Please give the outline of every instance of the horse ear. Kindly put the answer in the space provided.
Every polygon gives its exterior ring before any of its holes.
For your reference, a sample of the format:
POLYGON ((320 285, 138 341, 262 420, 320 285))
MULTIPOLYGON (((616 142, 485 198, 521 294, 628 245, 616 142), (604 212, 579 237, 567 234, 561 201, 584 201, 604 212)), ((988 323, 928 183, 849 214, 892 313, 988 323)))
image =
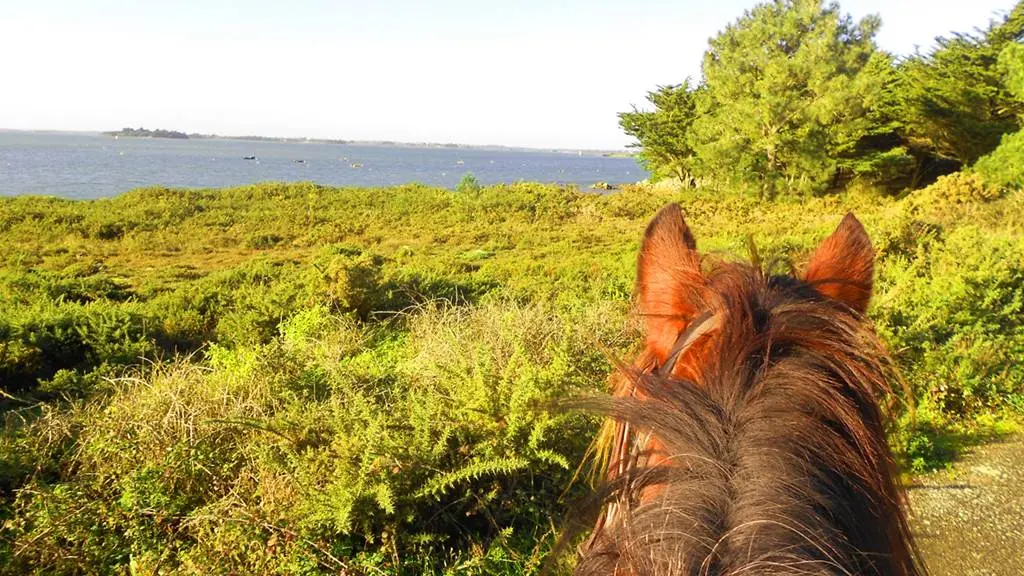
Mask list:
POLYGON ((803 279, 810 284, 820 293, 830 298, 840 301, 859 313, 865 313, 871 296, 873 279, 874 252, 869 238, 863 226, 851 213, 847 213, 837 229, 819 246, 810 259, 803 279))
POLYGON ((703 283, 695 240, 686 223, 679 205, 674 203, 662 208, 646 229, 638 259, 637 290, 641 311, 646 321, 648 350, 652 352, 659 363, 666 360, 677 337, 694 315, 695 309, 695 289, 703 283))

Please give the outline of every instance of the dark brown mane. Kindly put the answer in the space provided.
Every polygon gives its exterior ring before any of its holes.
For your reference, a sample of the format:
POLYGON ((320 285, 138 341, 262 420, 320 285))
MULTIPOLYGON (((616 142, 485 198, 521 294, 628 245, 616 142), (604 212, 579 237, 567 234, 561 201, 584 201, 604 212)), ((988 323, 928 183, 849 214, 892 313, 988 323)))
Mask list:
MULTIPOLYGON (((716 334, 671 377, 651 373, 659 352, 651 352, 626 374, 633 393, 583 401, 584 407, 602 412, 629 429, 628 444, 650 450, 652 437, 662 455, 655 464, 613 462, 602 494, 604 502, 615 502, 615 514, 601 521, 579 560, 577 575, 751 575, 812 574, 910 576, 924 573, 910 535, 886 437, 881 401, 889 396, 889 368, 883 348, 861 317, 871 286, 845 283, 841 275, 830 282, 847 297, 833 298, 806 277, 770 276, 746 264, 720 264, 700 274, 699 289, 688 289, 673 302, 677 308, 711 310, 717 320, 716 334)), ((683 234, 684 244, 693 250, 693 239, 683 234)))

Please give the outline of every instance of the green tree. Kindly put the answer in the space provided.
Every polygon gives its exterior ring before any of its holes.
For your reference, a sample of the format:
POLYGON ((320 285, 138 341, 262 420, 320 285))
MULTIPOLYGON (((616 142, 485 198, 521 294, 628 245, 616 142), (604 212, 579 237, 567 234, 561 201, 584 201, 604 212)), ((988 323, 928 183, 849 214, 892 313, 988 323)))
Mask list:
POLYGON ((916 54, 899 63, 899 113, 904 125, 904 133, 912 146, 936 157, 954 161, 952 168, 971 163, 994 149, 1003 135, 1017 130, 1024 110, 1024 104, 1014 96, 1004 79, 1004 70, 997 65, 1000 55, 1008 45, 1024 40, 1024 2, 1019 2, 1002 21, 992 22, 986 30, 977 35, 957 33, 948 38, 937 38, 938 47, 927 55, 916 54))
POLYGON ((872 127, 868 112, 879 88, 876 76, 864 72, 876 51, 873 37, 881 22, 874 15, 855 22, 847 15, 842 15, 836 3, 824 4, 819 0, 775 0, 753 8, 711 40, 703 62, 704 83, 708 93, 693 125, 695 147, 703 170, 716 177, 756 187, 764 197, 772 197, 783 189, 805 192, 823 192, 838 174, 842 154, 851 152, 872 127))
MULTIPOLYGON (((1024 129, 1017 132, 1003 135, 999 145, 995 150, 979 159, 974 166, 974 170, 981 174, 986 182, 1003 189, 1024 187, 1024 129)), ((1011 43, 1001 52, 998 64, 1004 78, 1004 84, 1007 91, 1016 97, 1018 102, 1024 103, 1024 44, 1011 43)))
POLYGON ((476 177, 472 172, 466 172, 462 177, 456 188, 456 191, 466 194, 474 194, 479 193, 482 187, 476 177))
POLYGON ((641 148, 640 158, 646 169, 657 178, 675 177, 685 182, 691 182, 695 159, 690 137, 690 131, 696 115, 697 93, 688 80, 678 85, 660 86, 655 90, 648 93, 647 98, 654 110, 641 110, 634 106, 632 111, 619 113, 619 123, 626 134, 637 139, 635 146, 641 148))
POLYGON ((900 190, 912 184, 916 169, 919 163, 916 150, 910 147, 903 134, 904 125, 899 115, 898 74, 894 56, 882 51, 874 53, 861 74, 864 80, 870 83, 871 89, 865 92, 866 131, 849 133, 857 139, 842 141, 836 149, 838 169, 837 176, 844 178, 859 178, 891 190, 900 190))
MULTIPOLYGON (((1019 102, 1024 103, 1024 44, 1018 43, 1011 43, 1001 53, 999 59, 999 67, 1005 79, 1004 83, 1007 90, 1016 97, 1019 102)), ((1019 112, 1024 112, 1024 107, 1018 109, 1019 112)))

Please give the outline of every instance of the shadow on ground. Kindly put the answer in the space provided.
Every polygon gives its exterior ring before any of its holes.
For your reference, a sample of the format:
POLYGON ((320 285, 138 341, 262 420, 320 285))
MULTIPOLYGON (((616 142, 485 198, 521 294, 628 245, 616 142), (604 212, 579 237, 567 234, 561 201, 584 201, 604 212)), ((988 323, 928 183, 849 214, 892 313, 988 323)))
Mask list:
POLYGON ((912 525, 928 567, 932 576, 1019 576, 1024 574, 1024 435, 1016 434, 964 449, 960 459, 948 469, 917 476, 908 492, 913 515, 912 525))

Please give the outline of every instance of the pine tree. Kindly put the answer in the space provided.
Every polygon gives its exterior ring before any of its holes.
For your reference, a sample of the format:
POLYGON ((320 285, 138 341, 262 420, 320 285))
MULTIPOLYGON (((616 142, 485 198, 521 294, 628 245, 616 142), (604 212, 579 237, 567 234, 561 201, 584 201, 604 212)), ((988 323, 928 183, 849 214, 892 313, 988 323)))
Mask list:
MULTIPOLYGON (((986 183, 1004 190, 1013 188, 1018 189, 1024 187, 1024 129, 1003 136, 997 148, 977 161, 973 168, 984 177, 986 183)), ((998 66, 1003 75, 1005 89, 1016 98, 1018 103, 1024 104, 1024 43, 1010 43, 1000 54, 998 66)))
POLYGON ((646 169, 656 177, 675 177, 684 182, 691 182, 695 160, 690 131, 695 117, 698 94, 687 79, 683 84, 662 86, 648 93, 647 99, 654 107, 654 111, 643 111, 634 106, 632 112, 619 113, 619 123, 626 134, 635 137, 641 150, 640 157, 646 169))
POLYGON ((853 147, 871 128, 867 110, 879 87, 874 75, 863 73, 875 52, 873 37, 881 22, 873 15, 855 23, 849 16, 842 15, 837 4, 823 5, 820 0, 778 0, 755 7, 713 39, 702 63, 708 97, 694 124, 694 138, 703 169, 713 175, 757 187, 764 197, 771 197, 784 189, 806 192, 824 191, 839 169, 839 155, 853 147))
POLYGON ((942 159, 953 161, 953 168, 972 163, 995 148, 1003 135, 1015 131, 1020 125, 1020 118, 1024 113, 1024 103, 1017 99, 1004 81, 1005 72, 998 64, 1000 55, 1007 46, 1024 40, 1024 0, 1000 22, 994 22, 984 31, 977 34, 955 33, 950 38, 937 38, 938 47, 929 54, 916 54, 900 63, 898 114, 903 121, 906 138, 912 146, 942 159))

